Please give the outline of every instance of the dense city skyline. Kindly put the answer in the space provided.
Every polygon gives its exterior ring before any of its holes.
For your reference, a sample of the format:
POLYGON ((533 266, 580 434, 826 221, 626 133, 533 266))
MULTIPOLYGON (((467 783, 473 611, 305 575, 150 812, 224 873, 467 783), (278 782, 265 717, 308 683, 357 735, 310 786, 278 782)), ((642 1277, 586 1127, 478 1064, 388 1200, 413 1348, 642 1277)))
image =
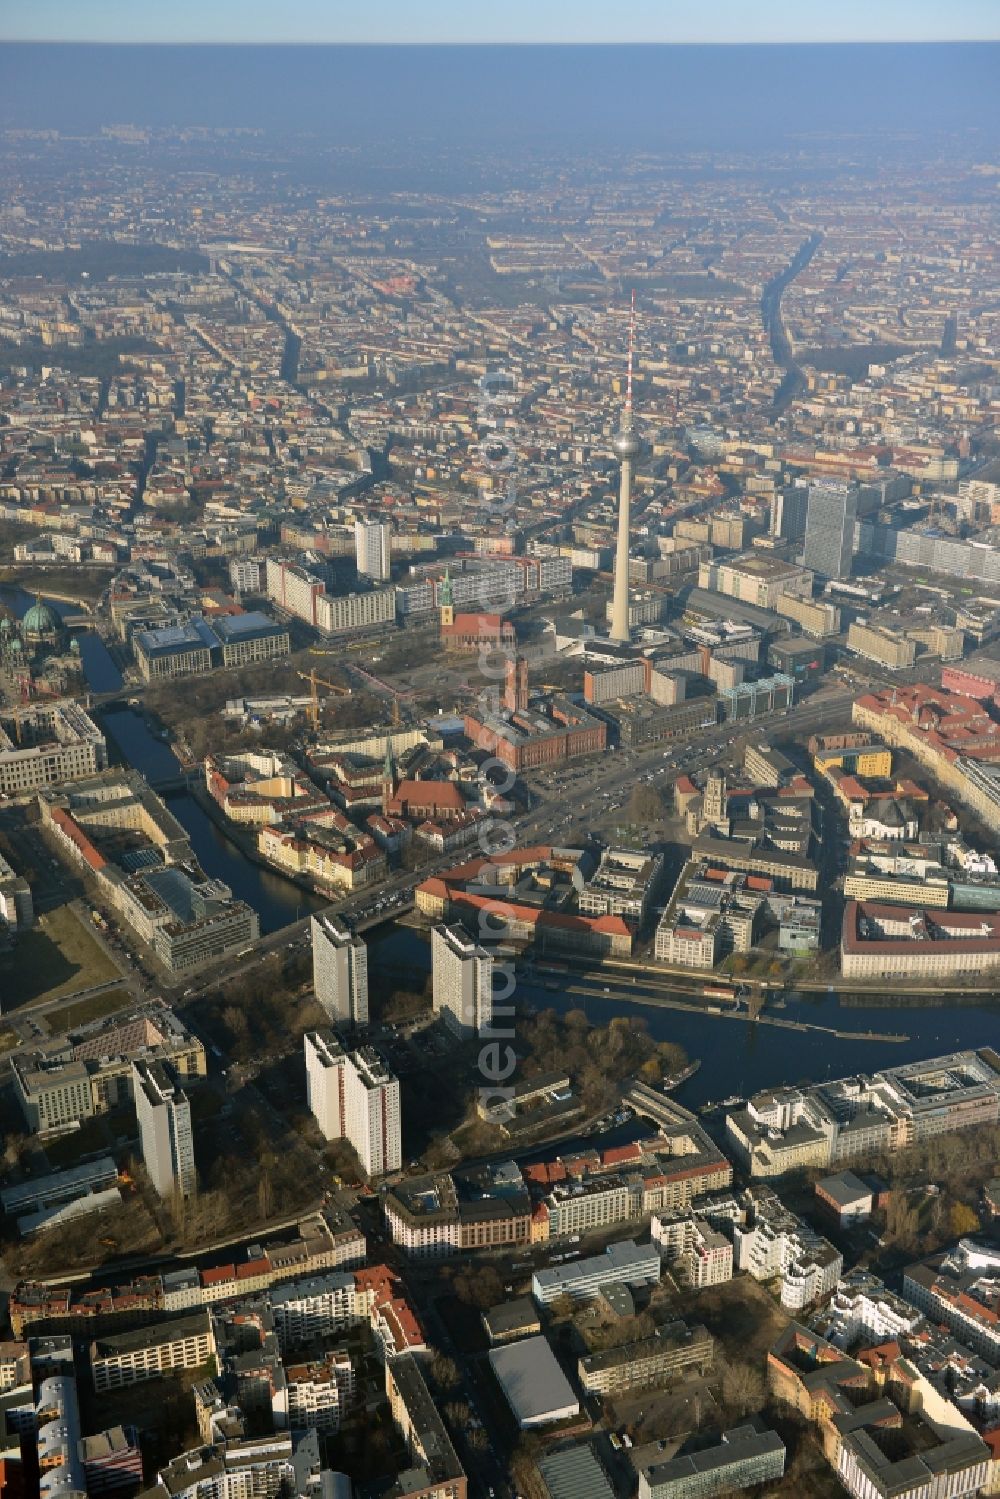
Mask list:
MULTIPOLYGON (((1000 43, 926 40, 986 26, 992 7, 634 5, 628 27, 697 25, 701 45, 456 45, 458 8, 300 6, 7 6, 0 26, 103 27, 117 42, 0 44, 0 1499, 702 1499, 723 1492, 783 1499, 973 1499, 1000 1491, 1000 409, 1000 43), (423 46, 289 45, 305 25, 417 26, 423 46), (744 18, 787 37, 889 29, 889 43, 737 44, 744 18), (176 37, 281 26, 282 45, 139 44, 155 24, 176 37)), ((560 8, 515 5, 464 22, 540 35, 560 8)), ((577 38, 617 17, 574 6, 577 38)))

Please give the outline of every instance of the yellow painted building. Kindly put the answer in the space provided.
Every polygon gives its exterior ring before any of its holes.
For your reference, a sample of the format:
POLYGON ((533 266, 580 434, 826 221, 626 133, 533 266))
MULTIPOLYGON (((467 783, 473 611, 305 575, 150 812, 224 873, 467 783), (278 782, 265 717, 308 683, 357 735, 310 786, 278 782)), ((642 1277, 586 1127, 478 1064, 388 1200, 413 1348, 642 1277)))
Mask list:
POLYGON ((841 769, 860 778, 889 779, 892 769, 892 752, 887 746, 873 746, 864 749, 852 748, 822 752, 814 756, 814 767, 821 775, 833 768, 841 769))

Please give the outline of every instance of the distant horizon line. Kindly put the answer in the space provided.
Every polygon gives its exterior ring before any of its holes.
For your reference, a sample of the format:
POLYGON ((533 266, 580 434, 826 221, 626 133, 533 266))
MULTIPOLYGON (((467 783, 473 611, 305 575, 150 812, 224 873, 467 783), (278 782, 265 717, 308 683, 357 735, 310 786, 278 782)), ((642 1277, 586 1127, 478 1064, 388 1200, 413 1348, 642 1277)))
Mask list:
POLYGON ((768 40, 754 39, 672 39, 638 38, 627 40, 593 40, 587 41, 487 39, 471 40, 342 40, 313 38, 240 40, 236 39, 177 39, 157 38, 139 39, 20 37, 0 37, 0 46, 107 47, 229 47, 242 49, 320 47, 396 49, 441 47, 446 48, 561 48, 569 50, 585 50, 594 48, 663 47, 743 48, 820 47, 875 47, 894 46, 925 47, 995 45, 1000 42, 999 31, 996 36, 923 38, 824 38, 768 40))

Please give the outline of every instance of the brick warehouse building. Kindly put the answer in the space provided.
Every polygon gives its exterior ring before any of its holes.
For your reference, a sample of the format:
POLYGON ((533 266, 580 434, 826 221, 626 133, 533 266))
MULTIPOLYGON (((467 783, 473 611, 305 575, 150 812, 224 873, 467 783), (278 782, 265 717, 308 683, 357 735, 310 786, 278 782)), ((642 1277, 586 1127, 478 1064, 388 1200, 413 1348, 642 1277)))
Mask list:
POLYGON ((607 725, 585 709, 562 696, 556 696, 543 706, 533 705, 527 709, 502 716, 467 712, 464 721, 465 734, 476 747, 493 753, 512 770, 518 773, 543 766, 563 763, 570 759, 603 752, 607 742, 607 725))

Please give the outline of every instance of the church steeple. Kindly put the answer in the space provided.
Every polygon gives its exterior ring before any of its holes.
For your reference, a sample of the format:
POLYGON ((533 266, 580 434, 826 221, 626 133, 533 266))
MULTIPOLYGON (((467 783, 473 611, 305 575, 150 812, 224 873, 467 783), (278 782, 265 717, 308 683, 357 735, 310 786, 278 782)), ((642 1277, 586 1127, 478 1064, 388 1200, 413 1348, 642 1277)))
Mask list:
POLYGON ((439 611, 439 622, 441 627, 451 627, 454 623, 454 594, 453 585, 448 567, 446 566, 445 574, 438 591, 439 611))
POLYGON ((391 736, 387 741, 383 772, 382 795, 382 807, 383 815, 388 815, 388 807, 396 792, 396 782, 397 776, 392 747, 391 736))

